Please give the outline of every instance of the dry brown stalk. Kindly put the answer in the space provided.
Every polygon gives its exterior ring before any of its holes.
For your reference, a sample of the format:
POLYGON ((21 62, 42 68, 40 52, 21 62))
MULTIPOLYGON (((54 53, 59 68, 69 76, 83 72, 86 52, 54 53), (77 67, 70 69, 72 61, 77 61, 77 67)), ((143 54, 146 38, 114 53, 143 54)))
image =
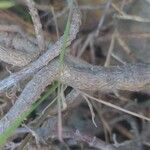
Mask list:
MULTIPOLYGON (((137 64, 131 64, 119 66, 109 67, 105 67, 95 66, 88 64, 84 63, 84 62, 74 58, 66 57, 64 64, 64 68, 60 75, 59 64, 59 59, 57 58, 63 45, 64 39, 63 35, 55 44, 48 48, 49 49, 37 59, 24 68, 18 72, 11 75, 0 82, 0 93, 4 92, 4 91, 13 86, 20 81, 24 80, 31 76, 34 76, 27 84, 14 105, 8 112, 0 121, 0 135, 12 124, 12 122, 16 119, 25 111, 26 111, 29 106, 38 98, 48 85, 49 85, 55 80, 59 79, 62 83, 72 87, 79 90, 92 90, 94 91, 99 90, 103 92, 107 92, 117 90, 127 90, 134 91, 143 89, 150 86, 150 64, 139 63, 137 64)), ((67 46, 70 46, 71 42, 75 39, 78 32, 81 21, 80 11, 77 7, 73 9, 72 19, 69 36, 67 43, 67 46)), ((16 56, 7 49, 0 49, 6 52, 1 54, 3 61, 7 62, 6 59, 9 59, 9 55, 13 56, 12 59, 14 58, 14 65, 16 62, 16 56)), ((37 37, 40 33, 40 26, 36 31, 37 37)), ((42 41, 41 49, 43 49, 43 42, 42 41)), ((17 53, 21 55, 25 55, 19 52, 17 53)), ((42 34, 38 41, 42 38, 42 34)), ((33 15, 33 13, 30 14, 33 15)))

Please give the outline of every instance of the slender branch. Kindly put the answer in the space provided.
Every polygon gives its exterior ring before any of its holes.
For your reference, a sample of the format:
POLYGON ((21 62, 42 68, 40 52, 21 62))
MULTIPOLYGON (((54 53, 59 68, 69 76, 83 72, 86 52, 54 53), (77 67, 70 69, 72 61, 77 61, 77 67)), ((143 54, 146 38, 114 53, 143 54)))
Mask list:
MULTIPOLYGON (((29 39, 29 38, 26 33, 25 35, 24 33, 21 29, 17 28, 15 30, 15 26, 13 26, 9 25, 11 26, 6 26, 6 28, 3 28, 2 32, 0 32, 0 60, 13 65, 15 66, 19 66, 21 67, 26 65, 35 59, 39 56, 39 52, 37 51, 38 47, 37 46, 33 41, 35 39, 29 39), (19 34, 14 34, 14 32, 16 32, 19 34), (8 48, 8 44, 9 46, 11 48, 8 48), (7 33, 8 32, 10 33, 7 33)), ((2 24, 0 27, 1 28, 2 28, 2 24)))
MULTIPOLYGON (((119 89, 120 90, 128 90, 132 91, 139 90, 143 89, 150 85, 150 64, 144 64, 140 63, 136 64, 130 64, 121 66, 117 66, 108 68, 89 65, 90 64, 80 63, 78 59, 66 57, 63 70, 61 70, 61 75, 59 68, 59 60, 54 58, 58 56, 63 44, 63 40, 64 36, 63 36, 51 47, 41 56, 35 61, 20 71, 16 73, 11 75, 5 79, 0 82, 0 93, 10 87, 14 85, 21 80, 27 78, 35 73, 35 75, 32 80, 28 83, 16 102, 15 104, 9 111, 0 121, 0 134, 3 133, 10 124, 28 108, 40 95, 47 85, 51 84, 53 81, 59 77, 61 82, 70 86, 76 89, 85 90, 92 90, 111 91, 119 89), (49 61, 54 60, 51 62, 49 61)), ((76 7, 73 11, 72 21, 69 36, 67 43, 67 47, 71 44, 72 40, 74 40, 79 29, 80 21, 81 20, 79 11, 76 7)))
POLYGON ((107 92, 115 90, 120 90, 137 91, 150 87, 150 75, 149 77, 150 71, 150 65, 149 63, 145 64, 144 63, 130 64, 126 65, 109 67, 110 68, 95 66, 83 63, 83 60, 82 63, 76 63, 81 61, 72 57, 70 57, 66 58, 66 59, 64 72, 62 74, 60 79, 62 83, 66 84, 80 90, 94 90, 92 91, 98 90, 102 91, 107 92))
POLYGON ((35 4, 33 0, 25 0, 25 2, 28 7, 29 8, 32 19, 34 26, 35 31, 38 43, 38 44, 40 51, 44 51, 45 49, 45 44, 44 37, 42 29, 42 24, 41 24, 37 9, 36 10, 35 4))
POLYGON ((7 47, 7 49, 4 47, 0 46, 0 60, 1 60, 7 63, 12 64, 15 66, 20 66, 20 67, 28 64, 28 63, 32 61, 33 57, 35 57, 37 56, 33 54, 35 53, 29 53, 31 54, 22 51, 18 51, 13 49, 8 49, 7 47))
MULTIPOLYGON (((66 129, 66 131, 63 131, 62 135, 64 139, 67 138, 67 139, 70 138, 76 141, 82 141, 88 143, 90 147, 99 148, 97 149, 106 150, 117 150, 117 148, 112 144, 107 144, 103 141, 98 138, 94 137, 91 137, 93 136, 86 134, 88 135, 80 133, 78 130, 75 132, 71 131, 73 130, 66 129)), ((58 138, 57 132, 49 129, 47 129, 49 136, 50 134, 52 138, 58 138)))
POLYGON ((63 83, 73 87, 76 89, 85 90, 91 90, 112 91, 117 89, 124 90, 129 90, 133 91, 142 89, 148 86, 149 86, 150 82, 150 64, 136 64, 134 65, 132 64, 114 67, 107 68, 103 67, 99 67, 86 64, 75 63, 75 62, 79 62, 74 58, 70 58, 66 57, 64 68, 61 72, 61 74, 60 75, 59 64, 59 60, 58 58, 54 60, 48 65, 41 69, 27 85, 19 97, 15 104, 9 111, 0 121, 0 133, 3 133, 7 127, 31 105, 40 95, 44 90, 47 85, 51 84, 53 80, 58 79, 58 77, 60 77, 60 81, 63 83))
POLYGON ((0 124, 0 134, 2 134, 14 121, 15 120, 24 112, 29 108, 29 106, 37 100, 42 92, 44 91, 46 86, 53 82, 53 81, 56 77, 58 73, 58 67, 56 67, 56 64, 54 60, 51 64, 51 68, 48 68, 47 66, 40 70, 29 83, 28 83, 23 91, 14 105, 5 116, 1 119, 0 124), (46 73, 49 72, 49 74, 46 73))
MULTIPOLYGON (((26 79, 31 76, 39 70, 44 66, 48 64, 49 60, 50 61, 59 55, 61 49, 64 41, 63 39, 64 37, 63 35, 53 46, 49 47, 49 49, 41 56, 35 61, 20 71, 11 75, 0 82, 0 93, 4 92, 6 90, 11 87, 15 85, 20 81, 24 79, 26 79)), ((68 40, 66 45, 69 46, 71 43, 75 38, 79 30, 79 29, 81 22, 81 18, 80 11, 76 8, 74 8, 73 11, 72 20, 71 24, 70 29, 68 40)))

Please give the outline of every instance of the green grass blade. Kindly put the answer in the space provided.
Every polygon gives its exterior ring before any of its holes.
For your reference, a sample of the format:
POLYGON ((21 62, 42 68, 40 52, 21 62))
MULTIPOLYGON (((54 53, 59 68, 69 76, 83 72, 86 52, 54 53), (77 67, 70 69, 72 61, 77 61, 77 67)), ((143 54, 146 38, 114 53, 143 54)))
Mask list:
POLYGON ((45 99, 55 91, 58 86, 58 83, 55 84, 45 92, 43 96, 34 103, 24 112, 15 120, 14 121, 10 126, 11 127, 9 127, 5 130, 3 134, 0 135, 0 145, 5 143, 8 138, 12 135, 16 128, 20 126, 20 125, 26 118, 30 113, 31 115, 31 112, 37 108, 45 99))
MULTIPOLYGON (((4 133, 0 135, 0 145, 5 143, 8 138, 12 135, 16 128, 20 126, 21 124, 31 112, 37 108, 41 103, 42 102, 51 94, 56 90, 57 87, 59 89, 61 84, 60 84, 59 80, 58 82, 47 91, 46 91, 44 95, 33 104, 24 112, 15 120, 14 121, 4 132, 4 133)), ((70 24, 72 9, 70 9, 70 11, 67 22, 66 27, 64 33, 64 39, 62 48, 60 54, 59 58, 60 62, 60 69, 62 69, 63 68, 65 52, 66 52, 67 42, 69 34, 70 28, 71 22, 70 24)), ((7 8, 14 6, 14 3, 12 1, 8 1, 9 2, 7 3, 1 3, 0 1, 0 9, 3 8, 9 7, 7 8)), ((3 1, 3 2, 7 2, 7 1, 3 1)))
POLYGON ((67 43, 67 42, 69 35, 70 27, 71 23, 70 19, 71 21, 71 14, 72 10, 70 10, 70 11, 67 22, 66 27, 64 32, 64 36, 63 43, 59 58, 60 62, 60 68, 62 68, 64 63, 64 58, 67 46, 66 47, 67 43))
POLYGON ((15 4, 15 2, 11 0, 2 0, 4 1, 0 1, 0 9, 7 9, 14 6, 15 4))

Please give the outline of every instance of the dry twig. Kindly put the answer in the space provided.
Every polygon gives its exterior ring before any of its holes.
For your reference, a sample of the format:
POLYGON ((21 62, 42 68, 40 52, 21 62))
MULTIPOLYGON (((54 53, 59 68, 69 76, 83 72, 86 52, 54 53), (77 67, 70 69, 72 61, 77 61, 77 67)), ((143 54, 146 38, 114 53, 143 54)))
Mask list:
POLYGON ((45 44, 43 33, 42 27, 38 13, 37 8, 36 10, 35 4, 33 0, 25 0, 25 2, 27 5, 30 11, 30 12, 34 26, 35 31, 38 43, 38 48, 39 46, 40 51, 44 51, 46 47, 45 44))
POLYGON ((150 76, 149 78, 150 70, 150 65, 148 64, 125 65, 118 67, 107 68, 99 67, 94 66, 85 64, 80 64, 74 63, 78 61, 75 58, 73 63, 73 60, 72 56, 70 60, 66 58, 64 70, 61 73, 61 75, 59 75, 59 61, 56 59, 51 62, 48 66, 46 66, 37 73, 34 77, 27 85, 16 102, 15 104, 0 122, 0 133, 2 133, 11 123, 14 119, 15 119, 31 105, 40 95, 44 90, 46 86, 50 84, 59 77, 61 82, 70 86, 74 87, 75 89, 86 90, 100 90, 105 92, 106 91, 119 90, 117 89, 124 90, 129 90, 133 91, 142 89, 149 85, 150 81, 150 76))
MULTIPOLYGON (((29 65, 24 68, 20 71, 11 75, 0 82, 0 93, 4 92, 6 90, 11 87, 15 85, 20 81, 26 79, 31 76, 39 70, 44 66, 48 64, 51 60, 58 56, 62 47, 63 43, 64 39, 63 41, 64 36, 62 36, 54 45, 50 46, 46 52, 36 60, 29 65)), ((75 39, 77 32, 78 34, 79 28, 81 21, 80 11, 76 8, 73 11, 72 21, 71 24, 70 31, 67 43, 67 47, 68 46, 72 43, 71 42, 75 39)))

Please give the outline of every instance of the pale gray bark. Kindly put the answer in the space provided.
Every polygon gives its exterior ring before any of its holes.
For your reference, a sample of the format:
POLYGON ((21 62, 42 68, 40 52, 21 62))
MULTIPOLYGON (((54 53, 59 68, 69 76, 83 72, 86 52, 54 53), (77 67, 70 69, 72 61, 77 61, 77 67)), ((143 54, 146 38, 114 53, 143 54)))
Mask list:
MULTIPOLYGON (((0 82, 0 93, 4 92, 6 90, 11 87, 15 85, 20 81, 24 79, 26 79, 31 76, 39 70, 44 66, 48 64, 51 60, 58 56, 63 45, 63 40, 64 36, 62 36, 55 44, 49 47, 47 51, 36 60, 18 72, 10 75, 10 76, 6 78, 0 82)), ((81 22, 81 17, 80 12, 79 10, 75 8, 73 11, 72 21, 71 24, 70 31, 67 43, 66 42, 66 46, 69 46, 71 43, 75 38, 79 30, 79 29, 81 22)), ((14 60, 15 62, 15 57, 14 60)))
POLYGON ((128 90, 133 91, 142 89, 148 86, 149 86, 150 82, 150 64, 136 64, 132 65, 132 64, 108 68, 102 67, 93 66, 85 63, 86 64, 74 63, 78 60, 72 57, 70 58, 66 57, 63 70, 62 69, 60 73, 59 65, 60 66, 59 60, 58 58, 54 60, 49 64, 40 70, 26 86, 22 93, 21 94, 18 98, 15 104, 4 117, 0 121, 0 133, 3 133, 7 127, 9 127, 12 122, 20 116, 23 112, 27 110, 31 104, 35 102, 48 85, 59 78, 61 82, 76 89, 83 90, 88 90, 92 91, 98 90, 108 92, 108 91, 121 90, 128 90))
MULTIPOLYGON (((0 134, 4 133, 7 128, 12 124, 14 120, 18 118, 23 112, 27 110, 27 109, 41 94, 45 89, 45 87, 52 83, 55 79, 56 81, 59 77, 59 80, 63 83, 72 87, 76 89, 83 90, 92 90, 94 91, 99 90, 107 92, 107 91, 122 90, 128 90, 132 91, 139 90, 143 89, 149 86, 150 82, 150 64, 132 64, 120 66, 110 67, 110 68, 94 66, 81 62, 78 59, 66 57, 64 64, 64 68, 60 72, 59 67, 60 66, 58 58, 56 58, 59 54, 64 42, 64 36, 62 36, 55 44, 48 48, 48 50, 36 60, 24 68, 20 71, 11 75, 0 82, 0 94, 6 90, 20 81, 26 79, 31 76, 33 76, 32 80, 28 82, 23 91, 18 98, 14 105, 9 111, 0 121, 0 134)), ((68 47, 75 38, 78 32, 81 20, 80 11, 76 8, 74 8, 72 18, 71 26, 67 43, 68 47)), ((2 61, 9 62, 5 59, 9 59, 9 55, 15 59, 12 61, 18 61, 13 53, 10 52, 6 53, 7 49, 1 49, 1 52, 5 51, 4 56, 2 52, 1 55, 2 61)), ((12 62, 10 63, 14 64, 17 62, 12 62)), ((24 55, 19 52, 18 54, 24 55)))

